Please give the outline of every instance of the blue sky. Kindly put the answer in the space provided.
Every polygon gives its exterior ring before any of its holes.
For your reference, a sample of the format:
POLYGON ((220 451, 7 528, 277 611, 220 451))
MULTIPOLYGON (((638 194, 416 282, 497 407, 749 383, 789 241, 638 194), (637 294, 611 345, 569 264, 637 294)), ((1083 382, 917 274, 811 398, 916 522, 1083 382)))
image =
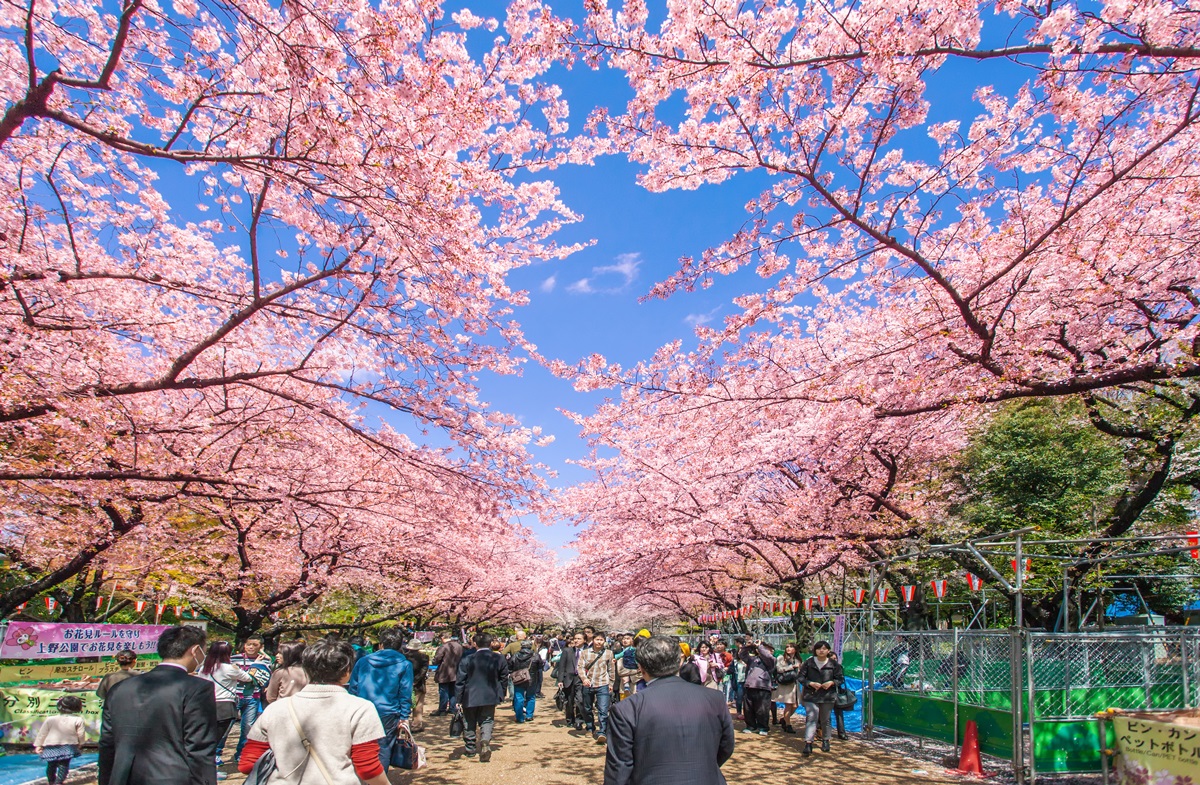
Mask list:
MULTIPOLYGON (((516 312, 526 334, 544 356, 570 363, 596 352, 626 367, 647 358, 662 345, 679 338, 694 344, 693 329, 697 323, 717 323, 732 312, 731 299, 746 287, 738 281, 754 274, 748 270, 720 281, 712 288, 670 298, 641 301, 653 284, 673 274, 681 256, 697 254, 731 236, 746 220, 745 204, 766 182, 764 175, 740 176, 724 184, 691 191, 650 192, 636 184, 639 167, 620 157, 607 157, 592 166, 569 166, 544 174, 558 184, 563 201, 584 218, 559 234, 561 243, 591 240, 594 244, 561 262, 535 264, 518 270, 509 278, 514 287, 530 291, 530 305, 516 312)), ((551 485, 561 488, 588 480, 591 475, 568 461, 586 457, 588 449, 574 425, 557 410, 589 412, 607 396, 605 392, 582 394, 536 365, 527 365, 523 376, 482 379, 483 396, 496 408, 517 415, 526 426, 539 426, 557 438, 549 447, 533 449, 535 458, 558 472, 551 485)), ((555 74, 571 105, 572 125, 581 124, 591 107, 603 103, 619 111, 629 91, 620 73, 579 68, 555 74)), ((572 540, 577 530, 528 517, 523 519, 548 546, 560 548, 572 540)))
MULTIPOLYGON (((730 313, 737 278, 721 281, 713 288, 667 299, 640 300, 652 285, 676 270, 680 256, 699 253, 729 237, 745 220, 744 204, 757 190, 746 177, 743 184, 655 194, 636 186, 637 168, 621 159, 609 158, 592 167, 571 167, 554 173, 565 202, 585 218, 562 235, 564 239, 591 238, 596 244, 559 263, 531 265, 512 274, 513 285, 530 291, 530 305, 517 312, 527 336, 545 356, 571 362, 597 352, 626 367, 650 356, 660 346, 681 337, 690 341, 695 323, 717 321, 730 313)), ((587 448, 574 427, 557 409, 589 412, 604 399, 605 393, 582 394, 537 366, 528 366, 521 378, 487 378, 482 381, 484 397, 499 409, 518 415, 527 426, 538 425, 557 438, 551 446, 535 450, 535 458, 559 471, 555 486, 571 485, 588 479, 590 475, 567 461, 587 456, 587 448)), ((573 539, 574 529, 562 526, 545 529, 528 520, 546 544, 558 547, 573 539)))

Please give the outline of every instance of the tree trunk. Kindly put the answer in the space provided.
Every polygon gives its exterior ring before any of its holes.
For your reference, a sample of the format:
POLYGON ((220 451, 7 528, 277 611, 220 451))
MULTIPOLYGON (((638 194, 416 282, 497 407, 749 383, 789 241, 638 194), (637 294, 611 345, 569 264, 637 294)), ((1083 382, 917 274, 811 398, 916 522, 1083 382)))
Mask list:
MULTIPOLYGON (((123 514, 112 502, 105 502, 99 506, 111 523, 111 529, 102 537, 90 543, 62 566, 25 585, 15 588, 0 597, 0 617, 8 617, 22 604, 52 590, 90 568, 95 558, 109 549, 144 522, 142 510, 137 504, 132 507, 128 515, 123 514)), ((37 568, 22 561, 18 555, 13 555, 13 562, 22 570, 35 575, 39 572, 37 568)), ((67 597, 56 594, 55 598, 61 601, 67 597)))

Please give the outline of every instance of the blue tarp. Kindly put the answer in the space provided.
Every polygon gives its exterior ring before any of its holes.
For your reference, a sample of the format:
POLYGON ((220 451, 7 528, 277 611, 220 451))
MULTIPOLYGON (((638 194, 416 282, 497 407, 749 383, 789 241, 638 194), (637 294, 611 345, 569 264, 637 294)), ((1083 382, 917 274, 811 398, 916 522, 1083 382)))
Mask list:
MULTIPOLYGON (((23 785, 38 779, 44 779, 46 772, 46 764, 34 753, 0 755, 0 785, 23 785)), ((86 753, 73 759, 71 765, 72 772, 84 765, 96 763, 98 759, 97 753, 86 753)))
POLYGON ((1141 603, 1136 594, 1117 594, 1105 611, 1105 616, 1109 618, 1119 618, 1137 615, 1143 611, 1141 603))

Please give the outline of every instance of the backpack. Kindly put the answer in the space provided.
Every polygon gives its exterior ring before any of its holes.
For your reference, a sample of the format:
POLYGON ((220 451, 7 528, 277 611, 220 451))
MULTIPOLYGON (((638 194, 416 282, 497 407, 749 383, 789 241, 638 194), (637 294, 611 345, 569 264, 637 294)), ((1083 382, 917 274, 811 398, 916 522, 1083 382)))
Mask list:
POLYGON ((628 670, 637 670, 636 655, 636 648, 632 647, 626 648, 621 657, 621 662, 623 667, 628 670))

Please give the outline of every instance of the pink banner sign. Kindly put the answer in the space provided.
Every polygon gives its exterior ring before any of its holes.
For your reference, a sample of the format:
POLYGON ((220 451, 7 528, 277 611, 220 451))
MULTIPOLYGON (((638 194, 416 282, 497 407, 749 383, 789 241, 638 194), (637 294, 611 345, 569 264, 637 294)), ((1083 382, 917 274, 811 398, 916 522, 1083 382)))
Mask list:
POLYGON ((0 659, 45 659, 75 657, 110 656, 126 649, 142 654, 155 653, 159 636, 171 625, 121 625, 78 623, 34 623, 13 621, 9 623, 0 642, 0 659))

